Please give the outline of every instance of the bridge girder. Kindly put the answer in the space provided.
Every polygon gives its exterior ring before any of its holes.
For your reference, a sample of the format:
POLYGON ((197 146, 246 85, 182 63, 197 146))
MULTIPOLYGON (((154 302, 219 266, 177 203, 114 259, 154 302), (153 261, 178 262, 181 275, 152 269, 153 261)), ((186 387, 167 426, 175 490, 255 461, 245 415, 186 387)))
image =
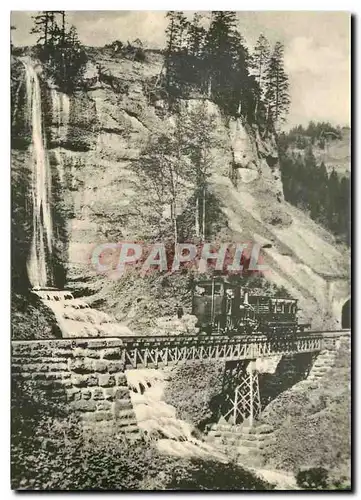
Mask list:
POLYGON ((122 360, 127 368, 147 367, 156 368, 176 364, 181 364, 193 361, 205 361, 209 360, 232 361, 248 360, 276 355, 283 355, 321 351, 326 348, 336 348, 337 338, 325 338, 321 336, 305 336, 281 338, 250 338, 218 336, 173 337, 151 338, 144 338, 133 341, 126 340, 122 349, 122 360))

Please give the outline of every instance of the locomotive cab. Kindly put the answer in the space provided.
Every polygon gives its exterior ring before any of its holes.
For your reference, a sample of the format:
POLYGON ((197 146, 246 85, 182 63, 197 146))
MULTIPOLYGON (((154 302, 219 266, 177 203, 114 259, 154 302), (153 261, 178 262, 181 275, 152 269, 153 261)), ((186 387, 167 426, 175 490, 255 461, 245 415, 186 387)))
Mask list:
POLYGON ((226 305, 224 300, 225 294, 225 284, 223 280, 219 279, 210 279, 206 280, 201 280, 197 282, 194 288, 192 306, 192 314, 198 318, 197 326, 202 330, 211 333, 217 323, 217 330, 223 327, 222 319, 225 315, 225 309, 226 305))
POLYGON ((199 280, 195 285, 193 290, 192 313, 198 320, 197 325, 201 331, 207 334, 215 333, 232 334, 251 334, 258 333, 268 335, 286 335, 304 331, 310 325, 299 325, 297 316, 298 308, 296 299, 271 297, 267 295, 251 295, 246 287, 242 287, 223 278, 217 277, 209 279, 199 280))
POLYGON ((269 301, 269 313, 263 315, 263 328, 269 332, 286 334, 291 333, 296 333, 297 329, 297 299, 281 298, 271 298, 269 301))

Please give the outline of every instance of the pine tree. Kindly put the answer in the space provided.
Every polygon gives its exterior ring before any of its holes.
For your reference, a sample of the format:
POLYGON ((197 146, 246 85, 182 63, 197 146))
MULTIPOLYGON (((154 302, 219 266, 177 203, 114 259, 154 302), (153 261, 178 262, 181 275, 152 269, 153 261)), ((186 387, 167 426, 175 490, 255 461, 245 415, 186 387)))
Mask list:
POLYGON ((342 177, 339 188, 339 196, 338 201, 339 207, 339 216, 338 233, 343 236, 346 242, 350 245, 351 227, 351 191, 350 178, 342 177))
POLYGON ((200 13, 195 13, 191 23, 189 23, 188 34, 188 41, 187 46, 188 50, 188 54, 193 55, 191 56, 199 57, 202 53, 205 41, 206 31, 200 24, 202 17, 200 13))
POLYGON ((242 96, 242 91, 247 88, 248 68, 248 51, 240 34, 237 30, 237 20, 236 13, 232 11, 214 11, 212 14, 212 21, 206 38, 205 55, 207 68, 208 90, 207 88, 208 97, 214 99, 222 108, 228 114, 233 115, 240 111, 239 108, 242 96))
POLYGON ((54 28, 55 16, 54 11, 42 11, 36 15, 32 17, 34 21, 34 25, 30 32, 32 34, 38 34, 39 36, 37 40, 37 45, 43 45, 44 48, 49 44, 50 40, 50 34, 54 28))
POLYGON ((61 89, 66 92, 69 92, 81 82, 86 67, 87 57, 84 48, 80 42, 74 25, 67 29, 65 11, 43 11, 34 17, 34 27, 31 33, 39 33, 38 43, 37 41, 38 56, 44 63, 48 74, 61 89))
POLYGON ((171 95, 179 96, 181 93, 181 89, 184 78, 184 67, 185 63, 188 22, 182 11, 169 11, 166 16, 168 18, 169 22, 166 32, 165 68, 166 74, 166 90, 171 95))
POLYGON ((329 177, 328 182, 328 209, 327 213, 328 219, 328 226, 333 232, 337 232, 338 226, 338 210, 339 186, 339 179, 337 174, 334 168, 333 168, 329 177))
POLYGON ((206 34, 206 30, 200 24, 202 18, 199 13, 195 13, 192 20, 188 25, 187 42, 187 58, 184 79, 196 90, 202 91, 204 84, 204 72, 205 68, 204 63, 204 47, 206 34))
POLYGON ((280 122, 284 120, 289 108, 290 101, 289 90, 289 81, 284 69, 284 48, 281 42, 277 42, 270 58, 266 73, 266 86, 265 99, 267 110, 267 121, 269 125, 278 128, 280 124, 280 122))
POLYGON ((255 103, 255 97, 258 92, 258 87, 253 77, 249 73, 249 62, 250 58, 249 53, 243 38, 240 34, 237 41, 237 56, 235 68, 235 72, 234 101, 234 106, 236 106, 236 113, 238 116, 242 115, 250 119, 253 115, 255 103))
POLYGON ((184 124, 184 133, 183 138, 184 142, 183 151, 184 156, 190 160, 190 165, 188 168, 189 177, 196 186, 195 193, 195 232, 197 237, 206 238, 206 211, 207 190, 208 180, 211 174, 212 158, 211 151, 217 143, 215 135, 215 117, 209 114, 207 103, 202 102, 186 113, 184 117, 180 117, 184 124))
POLYGON ((258 39, 255 47, 254 52, 251 58, 250 65, 253 75, 258 86, 259 93, 256 99, 256 105, 255 114, 257 115, 259 104, 261 100, 265 97, 266 85, 266 71, 269 63, 270 55, 270 46, 268 40, 262 33, 258 39))
POLYGON ((224 25, 222 17, 216 12, 212 12, 212 20, 210 28, 207 34, 205 51, 208 73, 207 77, 208 77, 207 93, 209 98, 216 93, 216 89, 220 84, 221 72, 220 68, 222 61, 226 56, 224 48, 226 44, 228 34, 228 30, 224 25))
POLYGON ((251 58, 251 63, 252 73, 255 77, 258 84, 263 91, 264 91, 266 76, 266 70, 270 57, 270 46, 268 40, 262 33, 258 39, 255 47, 254 52, 251 58))

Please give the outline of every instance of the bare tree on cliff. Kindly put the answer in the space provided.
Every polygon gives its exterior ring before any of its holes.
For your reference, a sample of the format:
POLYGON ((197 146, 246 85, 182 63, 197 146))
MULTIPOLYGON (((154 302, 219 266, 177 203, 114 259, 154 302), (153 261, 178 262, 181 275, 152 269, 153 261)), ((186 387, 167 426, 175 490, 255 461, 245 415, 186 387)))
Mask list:
POLYGON ((150 208, 158 213, 158 228, 162 231, 161 224, 164 214, 164 207, 168 205, 169 209, 174 239, 174 243, 178 243, 178 204, 182 186, 179 180, 186 177, 183 150, 183 124, 180 120, 172 134, 163 134, 150 138, 142 153, 140 158, 136 165, 136 172, 143 181, 142 186, 151 199, 150 208))
POLYGON ((284 68, 284 47, 281 42, 277 42, 270 58, 266 73, 266 88, 265 99, 267 110, 267 120, 268 126, 273 126, 277 128, 288 112, 290 103, 289 88, 289 80, 284 68))

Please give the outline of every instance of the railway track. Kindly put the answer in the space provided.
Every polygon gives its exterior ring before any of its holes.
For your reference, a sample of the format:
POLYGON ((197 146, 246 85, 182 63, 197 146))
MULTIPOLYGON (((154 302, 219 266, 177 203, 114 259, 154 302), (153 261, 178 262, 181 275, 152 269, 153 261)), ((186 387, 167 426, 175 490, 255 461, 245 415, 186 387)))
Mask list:
POLYGON ((294 340, 316 338, 337 338, 344 335, 350 335, 351 331, 350 329, 342 329, 338 330, 328 331, 317 330, 301 333, 303 334, 289 335, 271 336, 255 334, 253 335, 228 335, 215 333, 210 335, 201 334, 193 335, 167 335, 145 336, 147 335, 128 336, 120 337, 124 343, 141 342, 149 342, 156 341, 160 342, 179 341, 193 341, 197 340, 206 342, 212 340, 218 340, 222 341, 231 340, 249 342, 253 342, 271 340, 294 340))

